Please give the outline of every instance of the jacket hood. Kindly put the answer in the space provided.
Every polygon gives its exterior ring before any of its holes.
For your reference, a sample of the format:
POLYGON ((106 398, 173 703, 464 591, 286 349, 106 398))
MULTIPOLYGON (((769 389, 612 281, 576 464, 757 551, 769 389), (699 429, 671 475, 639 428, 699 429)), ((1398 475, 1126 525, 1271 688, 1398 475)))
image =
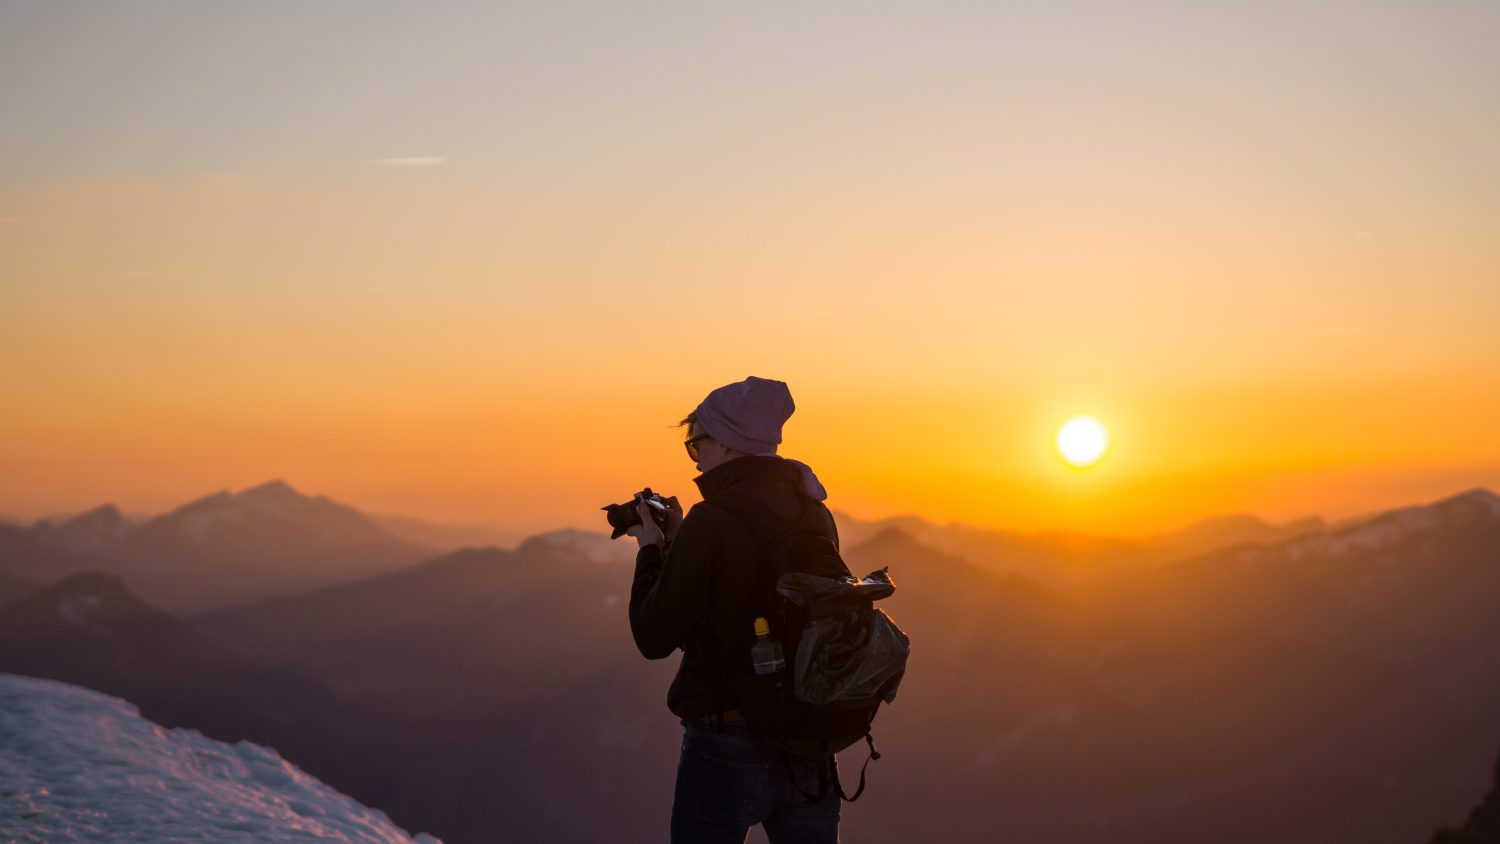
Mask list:
POLYGON ((744 481, 762 483, 783 484, 790 488, 797 489, 812 500, 821 501, 827 499, 827 492, 808 464, 774 455, 755 455, 733 459, 693 479, 706 501, 731 486, 744 481))

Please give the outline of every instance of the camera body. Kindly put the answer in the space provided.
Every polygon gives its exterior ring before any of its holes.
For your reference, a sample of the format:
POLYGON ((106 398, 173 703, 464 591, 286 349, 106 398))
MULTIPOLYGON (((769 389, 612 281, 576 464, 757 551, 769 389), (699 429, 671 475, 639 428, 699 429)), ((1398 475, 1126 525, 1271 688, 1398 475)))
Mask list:
POLYGON ((642 523, 638 510, 638 503, 643 502, 648 505, 653 520, 665 533, 671 517, 671 511, 678 505, 675 496, 665 498, 648 487, 635 494, 628 503, 606 505, 600 509, 606 511, 606 519, 612 528, 611 539, 615 539, 625 534, 629 528, 642 523))

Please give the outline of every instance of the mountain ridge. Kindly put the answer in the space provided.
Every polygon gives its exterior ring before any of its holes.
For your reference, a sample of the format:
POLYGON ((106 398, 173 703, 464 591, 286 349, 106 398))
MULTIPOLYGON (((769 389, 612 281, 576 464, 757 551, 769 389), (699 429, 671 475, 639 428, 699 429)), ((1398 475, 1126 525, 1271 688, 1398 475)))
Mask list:
POLYGON ((433 554, 433 549, 398 538, 353 508, 323 496, 304 495, 283 480, 276 479, 235 492, 222 489, 137 523, 111 505, 104 505, 69 518, 0 532, 0 573, 34 583, 47 583, 74 572, 93 569, 118 574, 151 603, 176 611, 199 611, 273 595, 290 593, 411 565, 433 554))

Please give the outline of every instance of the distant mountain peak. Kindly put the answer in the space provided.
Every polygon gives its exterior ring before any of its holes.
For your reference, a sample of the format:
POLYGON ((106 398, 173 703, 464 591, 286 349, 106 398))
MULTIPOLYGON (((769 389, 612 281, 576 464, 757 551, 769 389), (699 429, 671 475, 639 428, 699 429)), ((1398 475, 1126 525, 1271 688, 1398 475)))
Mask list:
POLYGON ((285 481, 278 478, 241 491, 235 497, 240 498, 263 499, 302 499, 308 497, 298 491, 285 481))
POLYGON ((61 523, 58 527, 87 527, 93 529, 112 529, 133 526, 134 520, 124 516, 114 504, 107 503, 72 517, 61 523))
POLYGON ((948 558, 952 556, 924 542, 903 527, 892 525, 883 528, 873 535, 856 545, 851 546, 841 543, 841 553, 846 559, 850 556, 879 555, 898 557, 913 555, 925 557, 934 555, 948 558))
POLYGON ((898 526, 891 525, 883 528, 866 540, 866 544, 872 545, 879 544, 885 546, 895 545, 906 546, 917 546, 921 544, 918 539, 906 530, 898 526))
POLYGON ((1500 513, 1500 496, 1485 487, 1476 487, 1437 502, 1439 504, 1461 504, 1474 505, 1489 509, 1494 512, 1500 513))
POLYGON ((114 616, 122 609, 132 609, 140 606, 140 601, 130 594, 119 578, 100 572, 85 572, 67 579, 58 591, 56 607, 59 617, 81 628, 99 628, 101 622, 114 616))
POLYGON ((76 629, 103 634, 123 619, 157 613, 133 593, 117 575, 91 570, 70 575, 7 606, 5 614, 6 622, 0 629, 39 632, 76 629))
MULTIPOLYGON (((244 518, 248 513, 263 512, 290 515, 322 510, 332 507, 348 509, 335 504, 325 497, 304 495, 283 480, 276 479, 235 492, 222 490, 189 503, 166 515, 193 514, 196 519, 226 517, 237 520, 244 518)), ((193 530, 204 526, 200 520, 192 525, 193 530)))
POLYGON ((69 555, 95 556, 109 551, 137 526, 137 521, 125 516, 112 504, 106 504, 79 514, 55 520, 41 520, 30 530, 39 547, 69 555))

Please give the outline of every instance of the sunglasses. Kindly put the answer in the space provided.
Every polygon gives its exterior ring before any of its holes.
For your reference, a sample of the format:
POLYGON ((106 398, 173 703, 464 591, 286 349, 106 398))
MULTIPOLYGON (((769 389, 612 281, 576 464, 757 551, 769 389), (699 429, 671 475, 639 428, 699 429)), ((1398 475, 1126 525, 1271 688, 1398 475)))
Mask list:
POLYGON ((712 438, 706 434, 701 434, 685 441, 684 445, 690 458, 696 462, 699 458, 698 441, 712 438))

